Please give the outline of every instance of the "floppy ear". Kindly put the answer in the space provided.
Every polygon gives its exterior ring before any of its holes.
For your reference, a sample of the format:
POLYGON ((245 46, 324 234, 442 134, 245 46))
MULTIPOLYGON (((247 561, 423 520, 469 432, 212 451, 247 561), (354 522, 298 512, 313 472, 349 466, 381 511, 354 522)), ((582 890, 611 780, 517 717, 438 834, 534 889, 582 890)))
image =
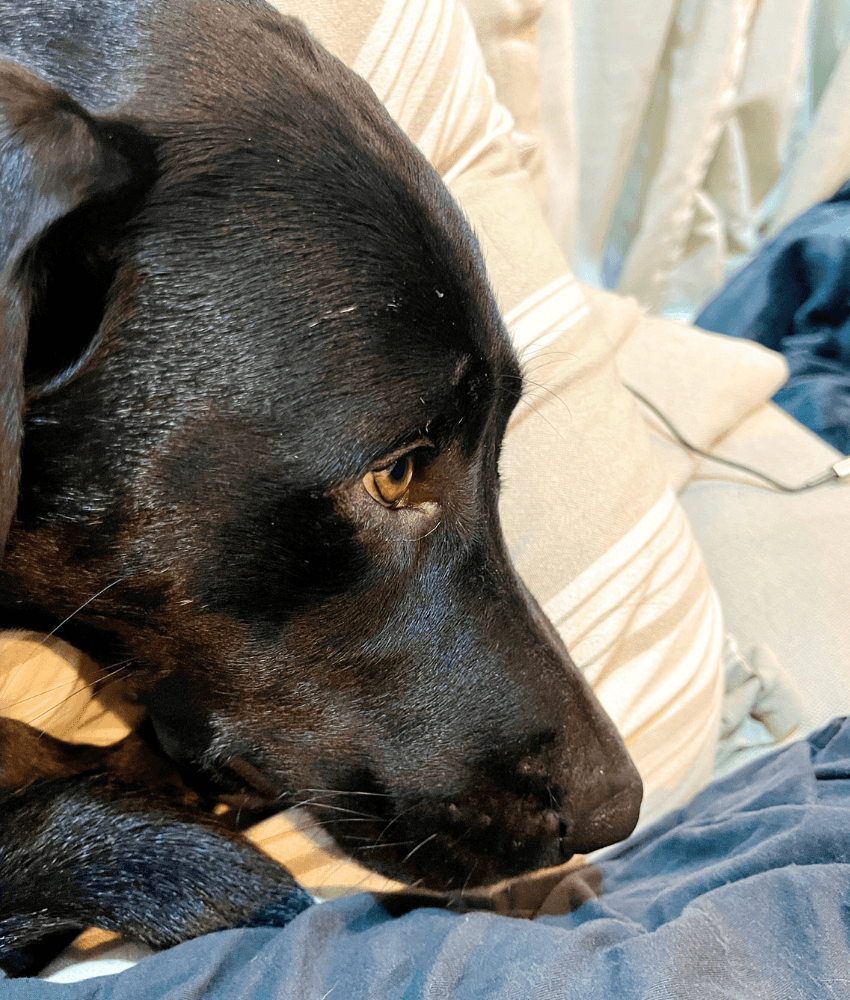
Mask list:
POLYGON ((111 252, 121 227, 153 180, 156 158, 152 141, 131 125, 90 115, 69 96, 15 64, 0 61, 0 554, 16 507, 25 394, 56 385, 90 344, 99 326, 108 287, 115 270, 111 252))

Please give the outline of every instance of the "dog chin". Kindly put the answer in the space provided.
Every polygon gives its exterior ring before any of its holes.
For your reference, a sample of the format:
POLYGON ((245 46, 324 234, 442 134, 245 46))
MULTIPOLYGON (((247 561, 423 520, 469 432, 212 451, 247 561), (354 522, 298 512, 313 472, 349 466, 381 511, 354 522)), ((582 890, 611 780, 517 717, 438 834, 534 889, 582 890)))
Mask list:
POLYGON ((619 842, 630 834, 638 821, 642 787, 637 774, 626 776, 623 784, 588 815, 576 815, 569 807, 547 808, 538 797, 515 795, 509 791, 483 792, 473 785, 446 800, 401 793, 398 797, 364 792, 349 796, 341 795, 310 803, 307 809, 339 846, 356 861, 383 875, 428 890, 449 891, 492 884, 540 869, 562 865, 578 853, 586 853, 619 842))
POLYGON ((572 858, 572 853, 561 851, 556 843, 533 842, 521 843, 510 840, 509 834, 488 829, 484 825, 479 829, 472 829, 459 833, 448 828, 427 833, 420 831, 397 846, 389 843, 385 848, 378 842, 365 849, 361 846, 348 846, 344 841, 339 845, 358 862, 384 876, 416 887, 443 892, 456 891, 489 885, 537 870, 562 864, 572 858), (507 841, 500 849, 492 848, 492 840, 507 841))

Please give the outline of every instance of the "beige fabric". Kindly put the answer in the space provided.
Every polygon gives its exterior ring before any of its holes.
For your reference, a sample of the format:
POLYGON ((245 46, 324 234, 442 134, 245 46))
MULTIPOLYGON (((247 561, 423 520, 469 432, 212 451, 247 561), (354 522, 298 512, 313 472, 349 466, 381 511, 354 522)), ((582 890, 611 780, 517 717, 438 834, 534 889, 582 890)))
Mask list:
POLYGON ((850 174, 850 108, 846 98, 850 76, 850 2, 842 0, 552 0, 539 23, 546 156, 561 166, 578 153, 578 180, 549 171, 549 217, 561 246, 571 253, 580 279, 633 294, 653 311, 688 318, 722 284, 727 272, 768 234, 813 203, 832 194, 850 174))
POLYGON ((850 74, 850 47, 844 47, 823 97, 804 149, 793 167, 791 184, 775 218, 771 220, 770 231, 774 232, 817 202, 831 196, 850 176, 850 74))
POLYGON ((536 32, 541 80, 540 125, 543 136, 546 185, 545 207, 548 224, 568 260, 574 265, 576 258, 576 240, 579 205, 580 167, 576 113, 577 106, 574 49, 574 27, 571 0, 550 0, 544 7, 536 32), (550 198, 550 192, 555 192, 555 198, 550 198))
MULTIPOLYGON (((649 315, 636 308, 633 329, 616 356, 617 369, 624 383, 635 389, 662 412, 688 442, 702 449, 707 449, 757 407, 767 401, 786 380, 788 368, 783 356, 753 342, 704 331, 686 324, 649 315)), ((642 412, 650 427, 656 451, 672 488, 678 492, 693 475, 699 464, 699 459, 682 447, 668 428, 650 409, 642 405, 642 412)), ((625 310, 625 301, 612 293, 586 288, 588 300, 625 310)))
POLYGON ((285 864, 307 890, 324 899, 331 899, 361 891, 388 892, 403 889, 403 884, 369 871, 343 854, 308 814, 295 809, 272 817, 251 828, 247 835, 256 845, 285 864))
POLYGON ((718 604, 684 514, 669 491, 612 548, 542 606, 560 632, 603 705, 615 719, 645 780, 645 797, 641 817, 643 823, 684 802, 707 780, 713 761, 719 715, 713 710, 722 697, 721 671, 705 669, 717 657, 723 638, 718 604))
POLYGON ((89 658, 63 641, 28 632, 0 631, 0 715, 30 724, 58 738, 72 742, 108 745, 126 736, 141 717, 141 712, 124 698, 119 676, 104 677, 89 658))
POLYGON ((603 704, 616 721, 644 778, 646 792, 642 823, 685 801, 707 780, 712 767, 722 687, 719 657, 722 640, 721 615, 688 523, 668 489, 633 399, 624 391, 613 363, 614 355, 641 315, 632 302, 605 295, 595 297, 596 308, 533 359, 527 406, 520 406, 510 426, 502 460, 504 530, 517 568, 557 628, 603 704))
POLYGON ((537 200, 544 206, 546 202, 546 185, 541 118, 541 98, 537 40, 535 26, 543 8, 543 0, 462 0, 472 21, 488 72, 493 77, 496 100, 509 111, 514 121, 511 136, 522 167, 530 176, 537 200))
MULTIPOLYGON (((720 708, 721 625, 718 607, 688 525, 669 488, 637 406, 618 378, 614 356, 634 326, 634 306, 608 298, 590 307, 542 219, 529 175, 520 167, 511 116, 496 102, 468 16, 454 0, 347 0, 279 0, 280 9, 301 15, 315 34, 367 77, 379 96, 445 177, 479 235, 496 294, 526 364, 530 387, 511 424, 504 449, 503 523, 519 570, 551 615, 626 737, 647 786, 646 817, 684 801, 709 775, 720 708)), ((345 867, 289 826, 262 831, 306 886, 329 894, 370 884, 363 871, 345 867)))
MULTIPOLYGON (((573 325, 528 364, 530 387, 511 420, 501 462, 503 524, 512 557, 531 590, 543 605, 596 563, 658 503, 666 484, 635 403, 622 387, 613 364, 613 354, 629 327, 619 326, 619 317, 592 313, 573 325)), ((605 623, 600 623, 600 636, 608 631, 605 623)))
MULTIPOLYGON (((770 648, 786 671, 793 675, 802 694, 803 713, 798 729, 803 734, 850 710, 850 601, 847 586, 847 569, 850 564, 850 481, 835 482, 801 494, 785 495, 774 492, 743 474, 706 461, 681 497, 704 551, 713 581, 722 599, 728 627, 743 651, 762 645, 770 648)), ((824 471, 840 457, 838 452, 773 404, 767 402, 730 433, 714 450, 720 455, 749 465, 789 485, 802 483, 824 471)))

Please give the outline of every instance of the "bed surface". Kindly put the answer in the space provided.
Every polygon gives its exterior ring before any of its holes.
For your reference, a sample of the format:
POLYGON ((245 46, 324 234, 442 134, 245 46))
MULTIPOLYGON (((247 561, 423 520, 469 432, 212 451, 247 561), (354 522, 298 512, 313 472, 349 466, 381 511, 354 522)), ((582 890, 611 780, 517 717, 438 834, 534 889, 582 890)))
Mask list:
POLYGON ((540 883, 537 920, 513 919, 490 913, 457 914, 424 908, 394 920, 370 894, 314 905, 284 929, 260 928, 217 933, 151 957, 119 975, 61 986, 34 980, 5 983, 3 996, 143 1000, 147 998, 264 998, 270 996, 386 1000, 442 997, 541 1000, 545 998, 695 998, 739 996, 838 998, 847 996, 847 945, 850 929, 846 900, 850 884, 850 722, 839 719, 810 737, 763 758, 706 788, 688 807, 674 812, 597 860, 591 881, 601 884, 601 894, 566 916, 553 914, 570 895, 551 882, 540 883))

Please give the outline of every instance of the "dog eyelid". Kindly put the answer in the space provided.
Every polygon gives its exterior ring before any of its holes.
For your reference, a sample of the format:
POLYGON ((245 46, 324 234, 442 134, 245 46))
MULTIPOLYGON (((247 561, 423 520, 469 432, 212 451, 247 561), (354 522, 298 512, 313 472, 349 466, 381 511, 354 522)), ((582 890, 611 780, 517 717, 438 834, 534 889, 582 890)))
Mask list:
POLYGON ((393 466, 399 460, 409 455, 413 458, 415 464, 418 465, 417 457, 421 454, 427 462, 426 454, 427 452, 436 450, 434 443, 431 439, 423 436, 408 441, 383 454, 368 465, 368 471, 373 472, 385 470, 393 466))

